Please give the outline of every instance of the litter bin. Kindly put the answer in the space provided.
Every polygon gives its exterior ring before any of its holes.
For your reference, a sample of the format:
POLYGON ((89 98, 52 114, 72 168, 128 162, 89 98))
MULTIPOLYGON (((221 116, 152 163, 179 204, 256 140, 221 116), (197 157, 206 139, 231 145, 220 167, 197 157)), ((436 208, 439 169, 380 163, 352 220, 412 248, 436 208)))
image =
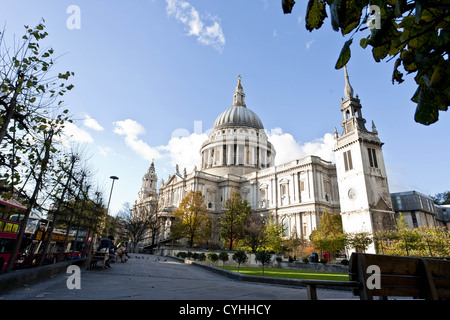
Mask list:
POLYGON ((312 255, 310 259, 310 262, 318 263, 318 254, 316 253, 312 253, 312 255))

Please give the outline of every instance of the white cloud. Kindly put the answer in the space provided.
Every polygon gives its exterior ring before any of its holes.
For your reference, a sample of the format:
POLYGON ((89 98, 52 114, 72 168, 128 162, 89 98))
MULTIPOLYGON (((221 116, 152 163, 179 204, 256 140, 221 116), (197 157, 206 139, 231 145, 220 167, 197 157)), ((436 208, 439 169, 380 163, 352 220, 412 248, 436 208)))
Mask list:
POLYGON ((225 39, 220 22, 220 17, 208 15, 201 17, 198 11, 188 2, 181 0, 166 0, 167 4, 166 11, 168 16, 174 16, 176 20, 184 25, 187 31, 187 35, 196 37, 199 42, 207 46, 211 46, 220 52, 222 52, 225 44, 225 39))
POLYGON ((120 135, 125 136, 125 143, 144 158, 149 161, 155 158, 159 158, 160 156, 159 152, 155 149, 151 147, 141 139, 138 139, 138 135, 145 134, 145 130, 142 125, 135 121, 130 119, 126 119, 126 120, 114 122, 115 127, 114 132, 120 135))
POLYGON ((96 121, 96 120, 89 116, 90 115, 85 114, 85 118, 83 122, 84 126, 85 126, 92 129, 97 131, 101 131, 105 129, 96 121))
POLYGON ((101 155, 102 154, 103 156, 107 156, 112 150, 111 148, 107 147, 102 147, 98 146, 98 149, 101 155))
POLYGON ((268 132, 268 139, 273 145, 276 151, 276 165, 278 165, 297 159, 312 155, 318 156, 325 160, 334 162, 334 154, 332 150, 334 145, 334 139, 333 134, 327 133, 321 138, 316 139, 311 142, 301 143, 297 142, 291 134, 283 132, 281 128, 276 128, 268 132))
POLYGON ((309 49, 314 41, 316 40, 313 39, 307 42, 306 43, 306 48, 309 49))
POLYGON ((190 135, 183 137, 176 137, 172 138, 166 146, 162 146, 158 149, 165 151, 165 156, 170 163, 173 168, 177 163, 181 170, 185 167, 188 173, 193 170, 194 166, 201 167, 201 160, 200 151, 202 144, 208 137, 206 134, 198 134, 194 133, 190 135))
MULTIPOLYGON (((199 132, 193 133, 185 133, 181 136, 173 136, 166 145, 154 146, 149 145, 138 137, 146 132, 144 127, 136 121, 128 119, 123 121, 118 121, 114 123, 115 127, 114 132, 125 137, 126 144, 143 158, 150 161, 154 159, 160 160, 157 165, 159 171, 165 174, 173 174, 175 166, 178 165, 181 173, 185 168, 188 173, 192 171, 194 167, 201 168, 201 159, 200 150, 203 142, 208 138, 208 134, 199 132)), ((311 155, 318 156, 325 160, 334 162, 334 155, 332 150, 334 145, 334 138, 332 134, 327 133, 321 138, 303 144, 296 141, 292 135, 288 133, 283 133, 282 128, 276 128, 268 132, 269 141, 273 144, 276 151, 276 165, 284 163, 311 155)))
POLYGON ((69 141, 73 141, 79 143, 91 143, 94 141, 90 134, 84 130, 83 130, 78 127, 73 123, 67 122, 65 122, 64 125, 63 132, 63 136, 68 139, 63 139, 62 142, 64 145, 68 145, 69 141))
MULTIPOLYGON (((162 145, 153 147, 137 137, 145 133, 145 128, 135 120, 127 119, 123 121, 118 121, 114 123, 115 127, 114 132, 125 137, 126 144, 133 150, 147 160, 159 159, 163 165, 157 169, 172 174, 177 163, 181 172, 185 167, 187 172, 191 172, 196 165, 199 169, 201 165, 200 149, 202 144, 208 137, 206 133, 197 133, 187 134, 185 133, 181 136, 173 136, 167 145, 162 145)), ((100 150, 101 153, 106 150, 100 150)))

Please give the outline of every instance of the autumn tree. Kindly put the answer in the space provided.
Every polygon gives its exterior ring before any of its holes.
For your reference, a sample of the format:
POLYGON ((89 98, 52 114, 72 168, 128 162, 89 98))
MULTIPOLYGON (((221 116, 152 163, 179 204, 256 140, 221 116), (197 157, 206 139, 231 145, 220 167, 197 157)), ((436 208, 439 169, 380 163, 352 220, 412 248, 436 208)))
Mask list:
POLYGON ((174 214, 175 219, 171 229, 172 237, 177 237, 184 236, 188 238, 189 247, 192 247, 195 241, 207 239, 210 237, 211 227, 211 221, 206 205, 205 198, 200 191, 190 191, 183 199, 174 214))
MULTIPOLYGON (((450 17, 449 13, 450 5, 449 1, 431 0, 426 1, 390 0, 309 0, 306 9, 306 29, 311 32, 315 29, 320 29, 328 16, 327 9, 329 13, 333 30, 339 32, 344 36, 349 35, 343 46, 336 63, 335 68, 340 69, 349 61, 351 54, 350 48, 358 31, 365 31, 364 37, 359 40, 362 48, 372 47, 372 56, 376 62, 395 59, 392 77, 392 83, 400 83, 404 81, 403 74, 399 69, 402 65, 407 74, 415 74, 417 89, 411 100, 417 104, 414 118, 417 123, 429 125, 438 121, 439 111, 447 111, 450 101, 450 63, 448 59, 448 50, 450 46, 450 17)), ((282 0, 282 6, 284 13, 291 13, 295 2, 291 0, 282 0)))
POLYGON ((346 234, 346 242, 349 247, 353 248, 358 252, 365 252, 373 241, 371 233, 367 232, 356 232, 354 233, 350 233, 346 234))
POLYGON ((276 220, 272 214, 265 218, 265 232, 266 242, 264 246, 264 250, 271 252, 283 252, 283 239, 284 229, 283 225, 276 220))
POLYGON ((243 199, 239 193, 240 192, 234 192, 231 197, 231 198, 226 201, 225 206, 225 213, 223 217, 221 217, 220 230, 220 238, 225 241, 228 245, 230 250, 232 250, 233 245, 236 241, 242 237, 246 219, 250 212, 251 208, 248 204, 247 200, 243 199))
POLYGON ((315 249, 322 251, 327 251, 333 254, 337 251, 344 249, 345 245, 345 236, 343 232, 341 216, 337 214, 330 215, 327 211, 324 211, 320 219, 318 229, 311 231, 310 239, 313 244, 315 249))
POLYGON ((448 230, 443 227, 427 227, 423 226, 418 228, 410 228, 403 214, 400 214, 400 216, 397 220, 397 225, 395 230, 383 231, 377 231, 374 235, 376 245, 381 254, 407 256, 415 256, 439 258, 444 258, 450 256, 450 235, 448 230))

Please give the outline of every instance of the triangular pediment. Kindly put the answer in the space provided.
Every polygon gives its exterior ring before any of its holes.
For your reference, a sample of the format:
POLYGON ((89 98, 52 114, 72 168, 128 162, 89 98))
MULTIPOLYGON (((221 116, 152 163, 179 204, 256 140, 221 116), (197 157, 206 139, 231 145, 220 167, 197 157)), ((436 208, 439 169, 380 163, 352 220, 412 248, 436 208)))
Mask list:
POLYGON ((175 174, 170 176, 168 181, 164 184, 166 185, 175 184, 178 182, 183 180, 183 179, 179 174, 175 174))
POLYGON ((379 210, 390 211, 392 210, 386 203, 383 199, 384 198, 380 198, 378 202, 375 207, 375 208, 379 210))

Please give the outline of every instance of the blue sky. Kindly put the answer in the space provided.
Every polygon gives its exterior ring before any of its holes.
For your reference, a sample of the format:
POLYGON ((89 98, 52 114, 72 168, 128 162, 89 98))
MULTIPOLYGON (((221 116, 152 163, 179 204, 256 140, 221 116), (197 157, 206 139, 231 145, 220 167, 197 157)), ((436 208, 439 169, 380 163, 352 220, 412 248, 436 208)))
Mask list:
MULTIPOLYGON (((75 87, 64 99, 75 121, 73 126, 67 129, 73 140, 83 144, 89 151, 96 178, 108 198, 112 174, 120 178, 115 184, 110 209, 110 214, 116 214, 124 202, 134 203, 141 185, 141 179, 154 157, 159 179, 167 180, 176 164, 190 172, 199 159, 199 148, 217 116, 231 105, 238 74, 241 74, 247 106, 260 117, 277 151, 277 162, 281 163, 312 153, 334 162, 331 150, 334 126, 341 132, 340 100, 344 95, 344 71, 333 69, 341 48, 347 38, 332 30, 328 19, 320 30, 308 32, 305 28, 306 3, 298 1, 291 15, 282 14, 281 1, 257 0, 250 1, 160 0, 101 1, 1 0, 0 20, 10 41, 14 34, 21 37, 25 25, 36 26, 43 17, 48 35, 44 44, 54 48, 59 57, 54 69, 59 72, 72 71, 76 73, 72 81, 75 87), (73 12, 66 9, 75 4, 80 10, 80 28, 68 29, 73 12)), ((373 119, 382 140, 390 192, 413 190, 432 195, 449 189, 449 113, 441 112, 438 123, 426 127, 414 121, 415 104, 409 100, 416 89, 413 75, 406 76, 406 81, 400 85, 390 83, 394 61, 375 63, 370 52, 359 47, 359 39, 366 33, 360 32, 353 41, 351 59, 348 65, 350 81, 363 106, 362 113, 370 129, 373 119)))

